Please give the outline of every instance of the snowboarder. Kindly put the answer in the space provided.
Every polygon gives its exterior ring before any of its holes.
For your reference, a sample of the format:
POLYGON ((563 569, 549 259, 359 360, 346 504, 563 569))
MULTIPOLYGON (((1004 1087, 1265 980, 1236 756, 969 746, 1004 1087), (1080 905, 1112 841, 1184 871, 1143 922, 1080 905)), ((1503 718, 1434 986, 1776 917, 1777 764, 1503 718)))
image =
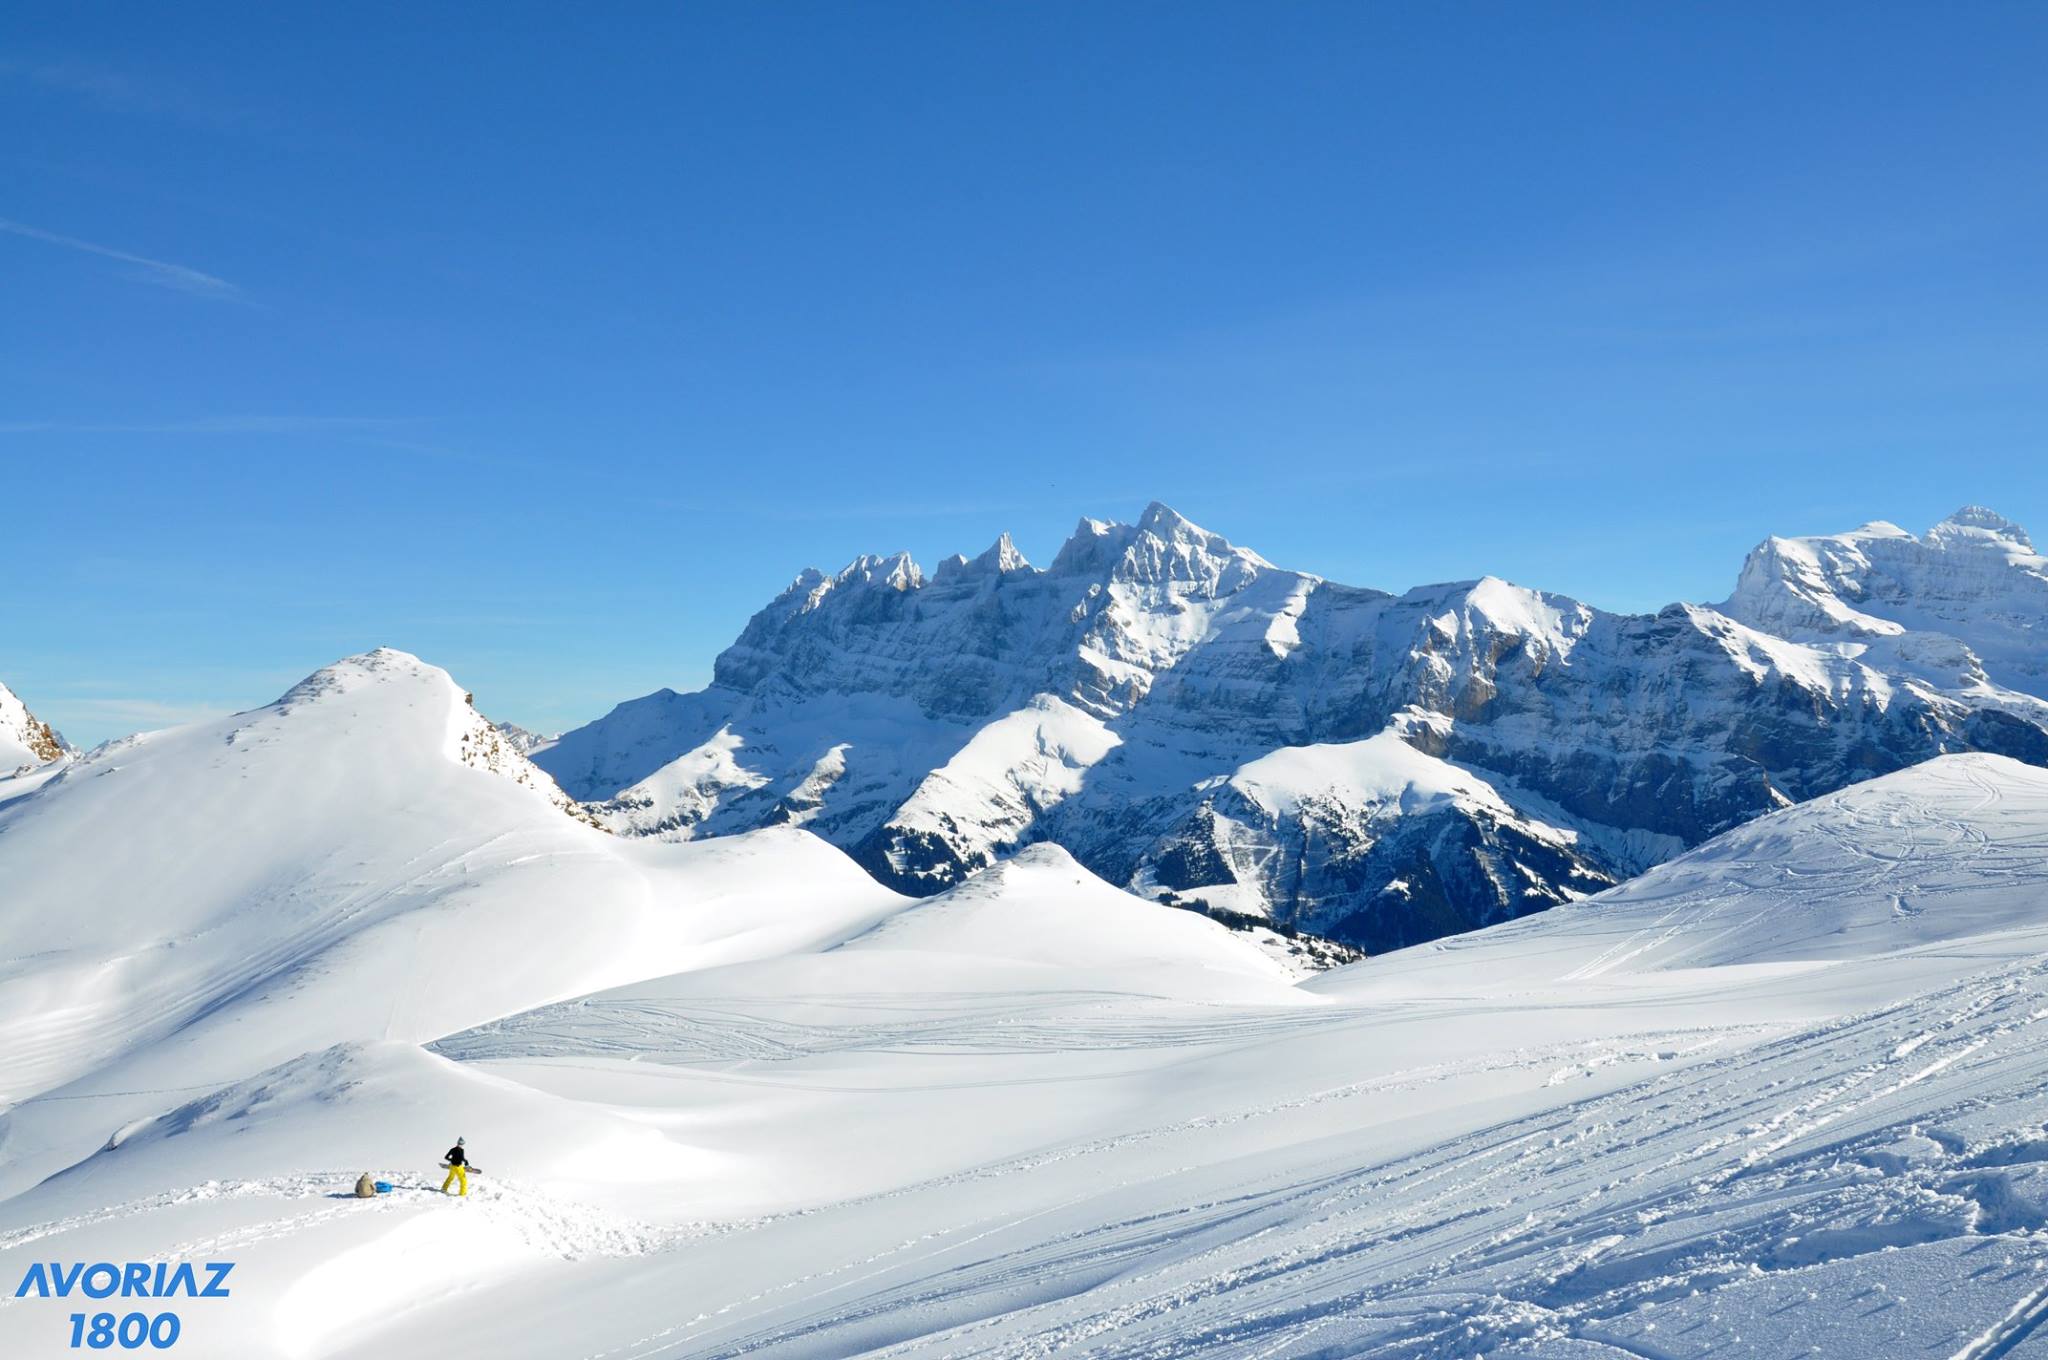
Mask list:
POLYGON ((460 1196, 467 1196, 467 1172, 474 1165, 467 1160, 464 1138, 458 1137, 455 1144, 444 1156, 443 1163, 448 1169, 448 1174, 444 1179, 441 1189, 445 1195, 451 1182, 457 1185, 460 1196))

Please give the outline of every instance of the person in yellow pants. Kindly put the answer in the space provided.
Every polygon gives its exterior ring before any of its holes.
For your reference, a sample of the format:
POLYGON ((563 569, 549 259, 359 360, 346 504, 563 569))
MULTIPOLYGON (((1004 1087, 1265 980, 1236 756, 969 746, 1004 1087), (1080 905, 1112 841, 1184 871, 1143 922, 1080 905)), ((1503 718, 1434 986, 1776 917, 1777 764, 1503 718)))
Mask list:
POLYGON ((467 1196, 467 1172, 470 1165, 465 1152, 465 1140, 459 1136, 455 1144, 443 1157, 449 1171, 441 1187, 442 1193, 446 1193, 450 1184, 458 1185, 458 1195, 467 1196))

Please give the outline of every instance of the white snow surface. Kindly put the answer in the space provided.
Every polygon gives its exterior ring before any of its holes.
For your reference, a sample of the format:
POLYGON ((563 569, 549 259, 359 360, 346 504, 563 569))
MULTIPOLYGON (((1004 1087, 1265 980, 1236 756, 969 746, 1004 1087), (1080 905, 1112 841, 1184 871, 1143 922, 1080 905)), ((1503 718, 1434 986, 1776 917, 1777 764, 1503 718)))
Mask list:
MULTIPOLYGON (((1161 1357, 1990 1357, 2036 1353, 2048 1331, 2048 1070, 2048 772, 1989 755, 1948 756, 1760 819, 1603 895, 1487 931, 1387 955, 1295 985, 1256 948, 1201 917, 1132 899, 1045 845, 917 902, 877 890, 817 838, 792 828, 689 844, 607 837, 506 759, 464 760, 475 716, 446 675, 399 652, 344 661, 271 708, 97 752, 0 811, 0 916, 0 1039, 9 1058, 0 1140, 0 1276, 13 1284, 34 1261, 236 1260, 233 1299, 181 1301, 181 1354, 202 1357, 1161 1357), (438 1197, 437 1154, 461 1133, 481 1167, 468 1200, 438 1197), (365 1169, 400 1187, 371 1202, 346 1195, 365 1169)), ((67 1354, 69 1301, 0 1295, 0 1356, 67 1354)))

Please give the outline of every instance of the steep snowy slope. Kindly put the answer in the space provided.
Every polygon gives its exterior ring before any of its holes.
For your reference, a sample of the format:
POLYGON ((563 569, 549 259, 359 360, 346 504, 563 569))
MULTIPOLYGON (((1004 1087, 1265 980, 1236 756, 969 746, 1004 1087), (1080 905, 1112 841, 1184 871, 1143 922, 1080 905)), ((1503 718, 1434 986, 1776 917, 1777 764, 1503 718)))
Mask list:
POLYGON ((43 765, 58 759, 68 750, 67 745, 48 723, 36 718, 10 689, 0 683, 0 780, 17 772, 43 765))
POLYGON ((266 709, 111 744, 75 761, 29 795, 0 804, 0 971, 0 1102, 23 1106, 7 1114, 0 1186, 74 1150, 62 1111, 93 1102, 99 1142, 136 1103, 99 1094, 163 1086, 165 1069, 179 1085, 222 1083, 336 1042, 386 1038, 424 1040, 543 1002, 655 973, 843 938, 900 904, 836 851, 794 830, 697 848, 621 840, 582 821, 549 779, 506 744, 444 671, 386 648, 320 670, 266 709))
POLYGON ((834 576, 808 571, 751 622, 699 694, 652 694, 562 738, 535 758, 619 832, 686 839, 795 822, 845 848, 886 883, 913 894, 941 891, 1021 843, 1054 840, 1109 880, 1225 913, 1257 916, 1380 950, 1519 916, 1600 889, 1751 817, 1950 750, 1982 749, 2048 764, 2048 698, 2039 671, 2048 582, 2020 530, 1982 510, 1965 511, 1921 540, 1867 530, 1838 552, 1827 540, 1773 540, 1756 554, 1724 610, 1677 604, 1653 616, 1622 616, 1490 578, 1387 595, 1284 570, 1155 504, 1134 526, 1084 520, 1048 570, 1032 568, 1005 538, 976 559, 953 558, 929 581, 907 557, 861 558, 834 576), (1402 757, 1387 744, 1404 742, 1481 796, 1389 801, 1376 774, 1274 791, 1269 772, 1402 757), (1849 634, 1830 624, 1852 598, 1915 626, 1864 616, 1849 634))
MULTIPOLYGON (((983 885, 910 906, 843 944, 632 984, 448 1037, 433 1055, 396 1043, 344 1043, 212 1090, 172 1096, 70 1170, 0 1204, 0 1274, 30 1261, 151 1260, 205 1253, 237 1259, 237 1300, 184 1310, 191 1353, 323 1357, 1022 1357, 1305 1360, 1335 1356, 1576 1360, 2028 1356, 2048 1338, 2048 1047, 2048 773, 1997 757, 1955 755, 1766 817, 1611 893, 1465 938, 1379 957, 1288 992, 1245 972, 1236 999, 1159 996, 1142 937, 1086 933, 1096 888, 1050 892, 1075 871, 1045 849, 983 885), (459 1130, 486 1168, 467 1204, 437 1200, 425 1162, 459 1130), (395 1178, 402 1192, 365 1204, 338 1197, 365 1167, 395 1178)), ((0 1298, 0 1354, 58 1354, 69 1302, 0 1298)), ((1186 917, 1168 951, 1232 940, 1186 917)))

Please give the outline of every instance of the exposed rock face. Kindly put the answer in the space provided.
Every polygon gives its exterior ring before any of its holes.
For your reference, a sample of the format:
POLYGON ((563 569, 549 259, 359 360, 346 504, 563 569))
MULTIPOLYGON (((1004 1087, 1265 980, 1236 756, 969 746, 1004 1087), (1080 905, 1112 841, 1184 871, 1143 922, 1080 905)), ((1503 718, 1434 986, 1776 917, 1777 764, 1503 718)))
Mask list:
POLYGON ((63 757, 71 748, 49 723, 37 718, 11 690, 0 683, 0 777, 5 777, 22 768, 43 765, 63 757))
POLYGON ((534 760, 620 832, 694 837, 794 821, 848 848, 884 881, 910 892, 940 891, 1022 843, 1052 839, 1113 882, 1381 950, 1512 917, 1593 891, 1756 815, 1949 750, 1988 750, 2048 765, 2048 573, 2018 528, 1981 509, 1964 510, 1920 540, 1883 525, 1834 539, 1772 540, 1753 553, 1730 602, 1626 617, 1491 578, 1388 595, 1286 571, 1154 504, 1135 526, 1084 520, 1047 570, 1034 569, 1005 537, 977 558, 952 557, 928 580, 907 557, 861 558, 833 576, 810 570, 752 620, 700 693, 648 695, 536 752, 534 760))

